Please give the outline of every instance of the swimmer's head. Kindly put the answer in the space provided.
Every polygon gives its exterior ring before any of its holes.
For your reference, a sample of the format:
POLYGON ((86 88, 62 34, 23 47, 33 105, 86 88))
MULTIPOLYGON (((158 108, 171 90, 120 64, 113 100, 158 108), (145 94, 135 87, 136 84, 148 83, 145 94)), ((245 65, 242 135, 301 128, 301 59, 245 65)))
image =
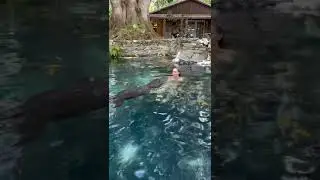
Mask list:
POLYGON ((172 76, 175 77, 179 77, 180 75, 180 73, 178 69, 177 68, 173 68, 172 72, 172 76))

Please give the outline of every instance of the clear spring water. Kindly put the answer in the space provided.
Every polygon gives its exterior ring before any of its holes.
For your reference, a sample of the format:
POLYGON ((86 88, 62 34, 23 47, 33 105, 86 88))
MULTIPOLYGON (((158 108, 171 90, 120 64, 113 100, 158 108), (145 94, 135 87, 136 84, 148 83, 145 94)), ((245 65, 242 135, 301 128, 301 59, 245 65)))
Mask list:
MULTIPOLYGON (((185 78, 179 87, 175 89, 171 89, 161 94, 150 94, 126 101, 120 108, 113 108, 111 104, 109 106, 109 178, 115 180, 122 179, 133 180, 137 179, 160 180, 205 180, 210 179, 211 173, 211 159, 210 155, 211 143, 211 119, 210 115, 211 95, 211 80, 210 76, 205 76, 194 78, 185 78)), ((114 66, 110 66, 109 73, 109 87, 110 91, 109 96, 113 96, 118 92, 122 90, 146 84, 155 78, 163 77, 171 71, 164 66, 158 65, 141 61, 135 61, 124 65, 114 66)))

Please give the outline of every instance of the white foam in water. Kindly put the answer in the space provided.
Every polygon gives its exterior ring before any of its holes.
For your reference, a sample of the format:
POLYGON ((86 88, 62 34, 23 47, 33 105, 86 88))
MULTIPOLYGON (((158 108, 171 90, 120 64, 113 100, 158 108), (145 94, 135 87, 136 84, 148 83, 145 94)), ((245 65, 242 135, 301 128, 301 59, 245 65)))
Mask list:
POLYGON ((200 117, 204 117, 205 118, 209 117, 209 113, 204 111, 200 111, 199 113, 200 117))
POLYGON ((188 162, 188 164, 189 166, 194 167, 201 167, 204 163, 203 164, 203 159, 199 158, 191 160, 188 162))
POLYGON ((208 122, 210 120, 208 118, 200 117, 199 116, 199 121, 202 122, 208 122))
POLYGON ((142 169, 140 169, 136 171, 135 170, 134 174, 138 179, 139 177, 139 179, 144 177, 146 173, 146 170, 142 169))
POLYGON ((204 165, 204 163, 203 159, 199 158, 195 158, 190 156, 186 156, 186 157, 179 161, 178 164, 179 168, 187 170, 195 170, 195 169, 204 165))
POLYGON ((163 125, 167 125, 171 123, 173 119, 173 117, 172 119, 170 114, 169 117, 168 115, 164 121, 163 119, 163 122, 167 122, 163 125))
POLYGON ((185 170, 192 171, 194 174, 195 172, 195 178, 196 180, 203 179, 210 179, 210 171, 211 169, 209 163, 210 163, 208 158, 206 158, 202 155, 196 157, 188 156, 185 157, 178 162, 178 167, 185 170))
POLYGON ((136 156, 137 152, 138 152, 139 148, 137 145, 133 145, 131 141, 130 143, 127 144, 120 150, 119 155, 119 163, 123 165, 126 164, 130 164, 136 156))
POLYGON ((204 126, 201 124, 197 122, 193 122, 195 123, 191 123, 191 126, 197 128, 201 130, 204 130, 204 126))
POLYGON ((167 115, 169 113, 164 113, 156 112, 152 112, 155 114, 163 115, 167 115))

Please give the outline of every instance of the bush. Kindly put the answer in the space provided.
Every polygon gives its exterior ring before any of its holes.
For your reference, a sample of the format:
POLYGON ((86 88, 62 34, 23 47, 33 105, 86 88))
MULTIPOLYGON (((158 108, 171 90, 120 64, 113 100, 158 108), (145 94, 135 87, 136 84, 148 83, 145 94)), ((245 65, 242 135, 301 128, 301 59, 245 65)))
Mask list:
POLYGON ((121 61, 122 51, 121 47, 117 45, 114 45, 113 47, 112 45, 109 51, 111 59, 111 62, 113 62, 117 63, 121 61))
POLYGON ((111 38, 117 40, 136 40, 145 39, 143 40, 149 39, 153 39, 158 38, 158 35, 153 30, 151 25, 141 24, 131 24, 133 25, 128 25, 125 27, 120 29, 114 30, 111 34, 111 38))

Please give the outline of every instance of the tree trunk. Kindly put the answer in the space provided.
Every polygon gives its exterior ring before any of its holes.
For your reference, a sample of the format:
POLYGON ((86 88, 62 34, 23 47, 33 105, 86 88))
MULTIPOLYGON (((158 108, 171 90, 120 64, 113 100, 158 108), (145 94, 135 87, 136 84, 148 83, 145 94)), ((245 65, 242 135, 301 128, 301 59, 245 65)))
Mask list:
POLYGON ((111 35, 118 34, 119 30, 135 24, 136 25, 141 25, 145 28, 145 33, 147 33, 155 35, 155 33, 149 20, 149 6, 151 1, 149 0, 110 0, 110 3, 112 8, 112 12, 110 21, 110 25, 111 35))
POLYGON ((122 10, 125 6, 124 5, 125 2, 124 2, 120 0, 111 0, 110 3, 111 3, 112 11, 110 22, 110 29, 117 29, 117 27, 123 27, 125 25, 126 17, 126 12, 122 10))

